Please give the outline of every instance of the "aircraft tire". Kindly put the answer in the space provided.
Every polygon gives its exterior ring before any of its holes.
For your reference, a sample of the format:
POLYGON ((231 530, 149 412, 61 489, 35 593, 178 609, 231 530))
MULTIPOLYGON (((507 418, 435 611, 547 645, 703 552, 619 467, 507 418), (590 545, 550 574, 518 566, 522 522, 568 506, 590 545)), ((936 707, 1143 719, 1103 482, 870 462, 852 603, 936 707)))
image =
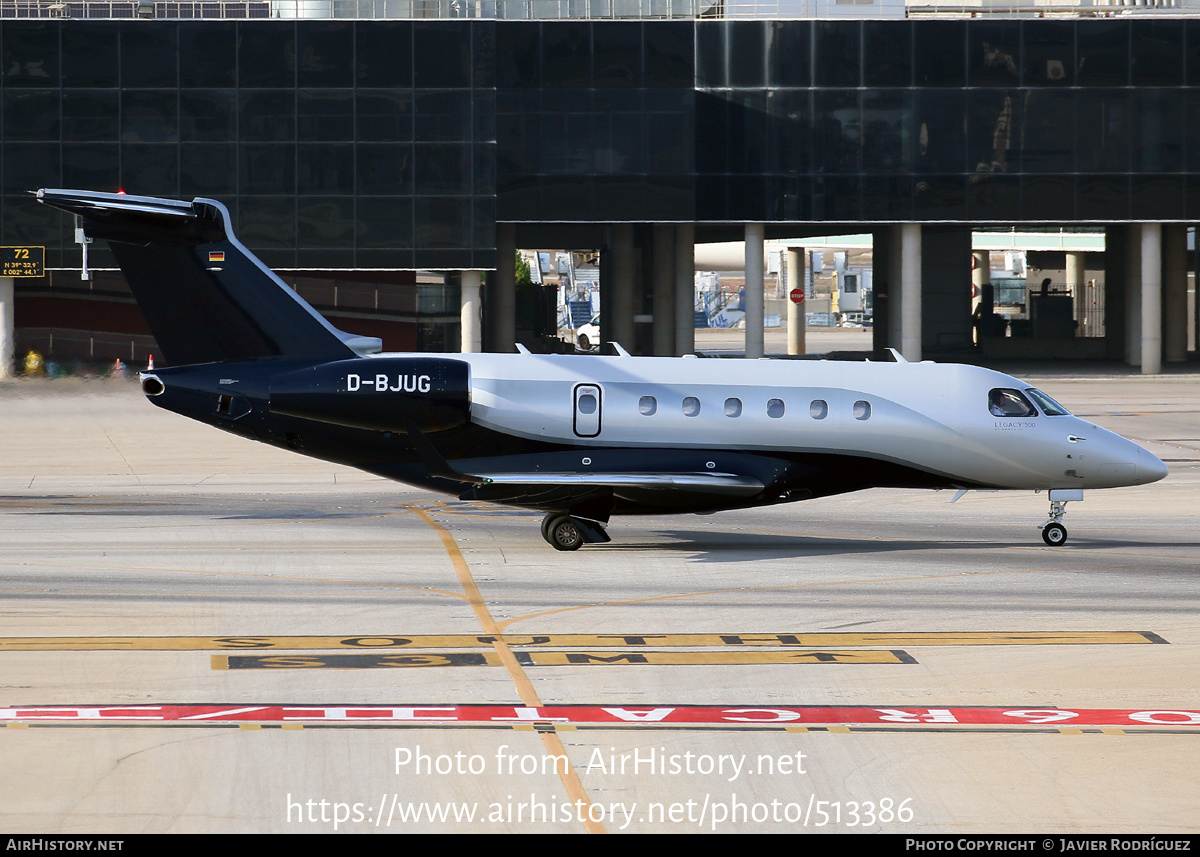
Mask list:
POLYGON ((550 529, 551 523, 559 516, 558 513, 551 512, 544 517, 541 523, 541 534, 543 539, 549 543, 551 542, 550 529))
POLYGON ((1062 524, 1056 523, 1048 523, 1042 530, 1042 538, 1047 545, 1054 547, 1061 546, 1066 543, 1068 534, 1066 529, 1062 524))
POLYGON ((574 520, 568 516, 558 516, 552 520, 548 528, 549 542, 557 551, 571 551, 578 550, 584 543, 584 535, 582 530, 574 520))

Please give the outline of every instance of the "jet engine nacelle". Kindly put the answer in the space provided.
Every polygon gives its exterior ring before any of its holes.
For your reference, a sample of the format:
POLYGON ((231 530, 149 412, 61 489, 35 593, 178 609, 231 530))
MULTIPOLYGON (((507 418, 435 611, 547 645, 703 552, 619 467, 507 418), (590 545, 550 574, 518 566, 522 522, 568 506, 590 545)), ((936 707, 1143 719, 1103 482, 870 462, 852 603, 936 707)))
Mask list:
POLYGON ((469 368, 466 362, 447 358, 402 357, 349 359, 315 366, 273 377, 270 382, 269 406, 272 413, 285 415, 356 428, 403 432, 411 423, 423 432, 436 432, 465 424, 469 418, 470 396, 469 368))

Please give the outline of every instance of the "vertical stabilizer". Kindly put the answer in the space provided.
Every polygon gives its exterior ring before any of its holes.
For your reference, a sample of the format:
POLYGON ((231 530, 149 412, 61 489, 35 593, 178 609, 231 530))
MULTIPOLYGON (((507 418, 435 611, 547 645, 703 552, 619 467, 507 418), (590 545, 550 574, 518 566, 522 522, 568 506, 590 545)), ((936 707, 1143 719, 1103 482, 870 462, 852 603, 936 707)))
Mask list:
POLYGON ((43 189, 36 192, 39 202, 81 216, 86 236, 107 240, 162 352, 170 363, 179 365, 285 357, 334 360, 380 351, 379 339, 358 337, 336 329, 253 255, 234 237, 227 208, 217 201, 197 198, 191 202, 76 190, 43 189))

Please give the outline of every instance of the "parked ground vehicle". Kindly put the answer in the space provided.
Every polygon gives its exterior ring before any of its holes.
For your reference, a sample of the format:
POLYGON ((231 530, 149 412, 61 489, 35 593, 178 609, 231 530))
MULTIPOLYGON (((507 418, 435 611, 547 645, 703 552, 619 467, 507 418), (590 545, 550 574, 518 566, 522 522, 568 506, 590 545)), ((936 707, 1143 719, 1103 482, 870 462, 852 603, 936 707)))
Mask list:
POLYGON ((600 317, 597 313, 588 323, 579 326, 576 330, 576 345, 578 350, 583 351, 589 351, 597 349, 600 343, 600 317))

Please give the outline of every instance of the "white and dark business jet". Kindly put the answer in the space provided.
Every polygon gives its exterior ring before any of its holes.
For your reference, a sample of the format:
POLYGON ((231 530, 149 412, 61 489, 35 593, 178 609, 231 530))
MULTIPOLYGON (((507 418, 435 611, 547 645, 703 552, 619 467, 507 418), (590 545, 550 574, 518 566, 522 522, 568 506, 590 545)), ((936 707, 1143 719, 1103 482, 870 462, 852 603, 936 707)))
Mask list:
POLYGON ((559 551, 609 541, 604 527, 616 515, 712 512, 790 502, 876 487, 1047 490, 1051 508, 1041 536, 1051 546, 1065 544, 1064 505, 1089 489, 1148 484, 1168 474, 1163 462, 1131 441, 1077 418, 1044 393, 1010 376, 973 366, 931 363, 692 359, 586 355, 380 353, 381 341, 339 332, 236 240, 226 207, 213 200, 180 201, 82 191, 45 189, 36 192, 40 202, 80 216, 87 237, 107 240, 170 367, 142 374, 142 389, 154 404, 249 438, 460 497, 545 511, 542 536, 559 551))

